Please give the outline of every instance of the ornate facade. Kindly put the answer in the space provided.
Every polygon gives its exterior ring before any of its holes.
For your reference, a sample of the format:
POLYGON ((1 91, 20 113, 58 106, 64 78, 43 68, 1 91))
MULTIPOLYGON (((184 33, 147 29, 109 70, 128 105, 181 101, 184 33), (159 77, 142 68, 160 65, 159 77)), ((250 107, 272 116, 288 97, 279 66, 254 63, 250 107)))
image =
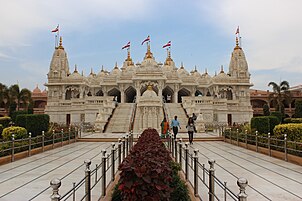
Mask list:
MULTIPOLYGON (((202 113, 205 122, 227 123, 231 124, 233 122, 239 123, 248 122, 253 114, 252 108, 250 102, 250 96, 249 89, 252 85, 250 82, 250 75, 244 52, 238 43, 238 39, 236 39, 236 44, 231 56, 228 72, 225 72, 222 66, 219 73, 212 76, 207 73, 207 70, 202 74, 196 69, 190 72, 186 70, 182 63, 180 67, 176 66, 171 56, 171 52, 167 49, 167 57, 164 63, 157 62, 153 56, 149 43, 147 43, 147 51, 142 62, 134 64, 131 57, 129 48, 128 54, 121 68, 116 64, 110 72, 106 71, 102 68, 97 74, 92 71, 87 77, 78 72, 77 65, 71 74, 67 54, 62 44, 62 38, 60 38, 59 46, 55 48, 48 73, 48 82, 46 85, 48 88, 48 99, 45 111, 53 122, 77 124, 83 122, 89 122, 94 123, 97 116, 105 122, 107 121, 113 110, 117 106, 116 102, 121 103, 135 103, 137 108, 136 112, 139 116, 139 109, 145 110, 144 105, 148 102, 143 94, 151 86, 157 97, 156 108, 161 107, 160 112, 156 110, 155 114, 163 114, 164 105, 167 101, 173 103, 179 103, 190 116, 193 112, 197 114, 202 113)), ((148 126, 151 123, 140 122, 140 124, 148 126)), ((155 99, 152 95, 150 99, 155 99)))

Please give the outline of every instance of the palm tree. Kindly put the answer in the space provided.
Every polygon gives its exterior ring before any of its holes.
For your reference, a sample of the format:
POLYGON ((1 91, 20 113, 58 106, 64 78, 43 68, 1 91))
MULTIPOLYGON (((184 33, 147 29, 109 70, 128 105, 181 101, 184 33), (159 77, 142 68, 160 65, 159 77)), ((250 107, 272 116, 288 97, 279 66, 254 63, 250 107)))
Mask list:
POLYGON ((289 84, 287 81, 283 81, 279 83, 281 84, 279 85, 274 82, 269 82, 268 86, 272 86, 273 88, 273 93, 269 95, 269 99, 274 101, 275 104, 274 105, 276 109, 277 110, 282 113, 284 113, 282 111, 284 107, 284 103, 282 102, 289 102, 291 97, 290 95, 289 88, 289 84))
POLYGON ((19 86, 20 85, 16 84, 9 87, 9 95, 10 103, 17 101, 17 110, 19 110, 21 106, 21 101, 24 105, 23 109, 24 108, 28 109, 27 108, 28 103, 31 101, 31 91, 25 88, 24 88, 20 90, 19 86))

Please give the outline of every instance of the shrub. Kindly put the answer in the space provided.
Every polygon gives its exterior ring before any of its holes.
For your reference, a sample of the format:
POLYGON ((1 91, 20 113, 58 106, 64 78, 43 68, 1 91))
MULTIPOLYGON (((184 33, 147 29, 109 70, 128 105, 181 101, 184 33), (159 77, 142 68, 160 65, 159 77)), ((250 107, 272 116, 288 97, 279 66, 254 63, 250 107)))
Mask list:
POLYGON ((275 136, 278 138, 284 138, 284 134, 287 134, 287 139, 291 141, 301 141, 302 143, 302 134, 301 136, 302 130, 302 123, 298 124, 284 124, 276 126, 274 130, 275 136))
POLYGON ((8 127, 4 129, 3 130, 2 135, 3 139, 8 141, 12 139, 12 135, 13 133, 15 137, 13 138, 18 139, 26 138, 27 136, 27 130, 25 128, 16 126, 10 126, 12 127, 8 127))
POLYGON ((23 111, 19 110, 21 111, 16 111, 12 112, 11 117, 12 120, 15 124, 17 116, 27 114, 29 113, 25 110, 23 111))
POLYGON ((8 127, 9 123, 11 122, 11 118, 6 116, 7 117, 0 117, 0 125, 1 123, 4 128, 8 127))
POLYGON ((2 138, 2 134, 3 128, 2 124, 0 124, 0 135, 2 138))
POLYGON ((146 129, 142 134, 137 143, 131 150, 129 155, 124 159, 123 163, 118 167, 121 172, 120 177, 120 181, 119 190, 121 190, 122 200, 136 201, 147 200, 169 200, 170 194, 172 190, 169 185, 172 179, 171 175, 172 171, 168 163, 172 160, 170 157, 169 153, 160 139, 159 135, 155 129, 146 129))
POLYGON ((302 118, 302 100, 296 100, 295 103, 295 112, 294 117, 297 118, 302 118))
POLYGON ((279 119, 279 123, 283 122, 282 121, 283 115, 281 112, 275 111, 276 112, 271 112, 271 116, 275 116, 279 119))
POLYGON ((27 132, 31 132, 33 137, 34 137, 41 134, 43 130, 44 131, 46 132, 48 131, 49 123, 49 116, 45 114, 28 114, 24 115, 18 115, 16 121, 16 125, 24 127, 29 131, 27 132))
POLYGON ((284 123, 302 123, 302 118, 285 118, 284 121, 284 123))
POLYGON ((264 116, 260 117, 253 117, 251 120, 251 126, 252 130, 256 130, 260 133, 266 133, 271 132, 269 133, 273 134, 273 130, 275 126, 279 124, 280 122, 278 118, 279 117, 273 116, 264 116))

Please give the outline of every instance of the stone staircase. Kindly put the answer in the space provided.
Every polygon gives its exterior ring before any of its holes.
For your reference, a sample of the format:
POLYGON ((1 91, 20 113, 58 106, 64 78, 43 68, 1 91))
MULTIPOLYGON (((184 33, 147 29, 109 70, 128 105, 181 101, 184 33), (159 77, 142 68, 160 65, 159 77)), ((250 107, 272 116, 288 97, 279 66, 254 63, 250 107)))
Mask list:
POLYGON ((134 103, 119 103, 119 104, 115 110, 114 113, 109 122, 107 128, 105 132, 108 133, 123 133, 128 132, 131 118, 132 111, 134 106, 134 103))
POLYGON ((188 121, 188 119, 184 110, 180 103, 164 103, 165 105, 166 111, 168 115, 169 121, 170 124, 171 122, 171 120, 174 119, 174 115, 175 116, 179 117, 177 118, 180 124, 181 130, 180 128, 179 133, 185 133, 187 132, 186 125, 188 121))

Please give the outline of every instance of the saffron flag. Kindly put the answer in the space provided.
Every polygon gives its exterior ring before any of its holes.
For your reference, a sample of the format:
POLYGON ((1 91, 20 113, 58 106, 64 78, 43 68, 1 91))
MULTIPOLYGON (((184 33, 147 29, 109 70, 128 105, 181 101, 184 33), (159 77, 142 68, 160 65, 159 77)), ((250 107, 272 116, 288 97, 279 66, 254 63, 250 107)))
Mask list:
POLYGON ((143 45, 145 42, 150 41, 150 36, 148 34, 148 37, 143 41, 141 45, 143 45))
POLYGON ((130 46, 130 40, 126 45, 121 48, 123 49, 131 47, 130 46))
POLYGON ((239 34, 239 26, 238 26, 235 34, 239 34))
POLYGON ((50 32, 58 32, 59 30, 59 25, 57 25, 57 27, 50 32))
POLYGON ((171 45, 171 41, 168 42, 168 43, 163 46, 163 48, 170 47, 171 45))

